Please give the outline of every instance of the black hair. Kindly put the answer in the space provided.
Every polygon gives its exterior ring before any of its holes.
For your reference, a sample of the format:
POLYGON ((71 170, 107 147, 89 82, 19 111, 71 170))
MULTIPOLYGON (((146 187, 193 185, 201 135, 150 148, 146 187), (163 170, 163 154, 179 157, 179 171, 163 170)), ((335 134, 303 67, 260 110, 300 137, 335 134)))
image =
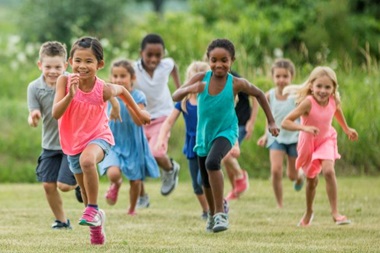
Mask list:
POLYGON ((227 39, 215 39, 208 45, 207 52, 207 56, 209 59, 209 54, 213 49, 218 48, 223 48, 227 50, 229 52, 232 59, 233 61, 235 58, 235 48, 232 42, 227 39))
POLYGON ((160 44, 162 45, 164 50, 165 50, 165 45, 163 40, 161 36, 157 34, 147 34, 143 39, 141 43, 141 50, 144 50, 147 44, 160 44))
POLYGON ((132 63, 127 60, 121 59, 123 60, 117 60, 112 63, 111 70, 112 72, 112 68, 117 67, 122 67, 126 69, 132 77, 133 76, 135 75, 135 71, 132 65, 132 63))
POLYGON ((70 51, 70 57, 72 58, 74 54, 75 51, 80 48, 90 48, 94 54, 98 62, 102 61, 104 59, 103 48, 100 42, 97 38, 91 37, 82 37, 75 41, 70 51))

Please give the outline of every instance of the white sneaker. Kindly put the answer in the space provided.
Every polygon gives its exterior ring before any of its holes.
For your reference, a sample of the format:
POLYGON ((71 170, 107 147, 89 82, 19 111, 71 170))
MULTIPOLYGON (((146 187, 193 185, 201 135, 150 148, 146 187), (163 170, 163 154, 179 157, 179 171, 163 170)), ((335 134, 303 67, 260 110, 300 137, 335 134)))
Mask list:
POLYGON ((213 232, 219 232, 227 230, 229 225, 228 218, 228 214, 224 213, 216 213, 213 218, 214 218, 214 223, 213 232))
POLYGON ((136 207, 138 209, 144 208, 148 208, 150 204, 150 202, 148 194, 146 194, 142 196, 139 196, 136 207))
POLYGON ((178 178, 180 167, 180 165, 175 161, 171 159, 171 161, 173 165, 173 169, 170 171, 162 171, 162 181, 161 194, 165 196, 168 195, 174 190, 178 183, 178 178))

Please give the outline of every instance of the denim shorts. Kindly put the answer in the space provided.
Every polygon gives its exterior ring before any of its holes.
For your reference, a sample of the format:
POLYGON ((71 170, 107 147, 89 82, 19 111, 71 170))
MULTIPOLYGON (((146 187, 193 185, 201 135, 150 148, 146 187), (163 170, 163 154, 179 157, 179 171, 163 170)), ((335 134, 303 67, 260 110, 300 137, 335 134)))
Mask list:
MULTIPOLYGON (((80 157, 82 153, 79 153, 79 154, 72 156, 69 155, 68 158, 69 166, 72 173, 77 174, 81 174, 82 172, 82 170, 80 166, 80 157)), ((106 156, 109 152, 111 148, 111 144, 110 144, 104 140, 100 139, 96 139, 92 141, 87 144, 95 144, 99 146, 104 152, 104 156, 106 156)))
POLYGON ((276 140, 269 146, 270 151, 271 150, 278 150, 283 151, 289 156, 293 157, 297 157, 298 156, 297 149, 297 143, 287 144, 278 143, 276 140))

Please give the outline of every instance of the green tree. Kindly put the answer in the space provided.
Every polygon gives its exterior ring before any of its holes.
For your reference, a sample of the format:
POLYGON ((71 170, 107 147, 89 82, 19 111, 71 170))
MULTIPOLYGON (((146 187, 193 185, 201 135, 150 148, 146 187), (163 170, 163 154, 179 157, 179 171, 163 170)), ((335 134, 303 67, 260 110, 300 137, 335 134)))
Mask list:
POLYGON ((95 36, 99 38, 110 37, 117 37, 118 32, 124 20, 124 15, 123 11, 125 6, 124 2, 117 0, 80 0, 82 1, 72 0, 57 1, 51 0, 25 0, 21 6, 19 13, 20 15, 19 21, 20 33, 25 41, 33 41, 42 42, 48 40, 57 40, 70 45, 72 38, 76 38, 85 35, 95 36))

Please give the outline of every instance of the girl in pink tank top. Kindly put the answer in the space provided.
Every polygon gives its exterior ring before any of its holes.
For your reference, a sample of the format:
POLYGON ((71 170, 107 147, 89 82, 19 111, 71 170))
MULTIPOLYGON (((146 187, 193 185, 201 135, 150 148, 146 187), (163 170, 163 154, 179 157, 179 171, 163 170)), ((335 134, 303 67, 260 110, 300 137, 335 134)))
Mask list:
MULTIPOLYGON (((141 125, 151 122, 149 114, 139 108, 128 91, 123 86, 105 83, 96 76, 98 70, 104 66, 102 45, 96 38, 84 37, 79 39, 74 43, 70 52, 69 62, 74 74, 67 76, 60 76, 57 82, 56 93, 53 105, 53 117, 58 120, 60 139, 63 151, 67 154, 70 167, 82 191, 82 197, 86 207, 79 221, 80 225, 90 226, 91 244, 105 244, 104 228, 105 214, 103 210, 99 209, 97 203, 99 183, 97 168, 97 163, 103 160, 109 149, 114 143, 114 139, 108 125, 108 118, 106 114, 107 100, 111 101, 113 107, 120 108, 115 96, 121 96, 134 119, 136 124, 141 125)), ((116 118, 120 118, 117 112, 116 118)))
POLYGON ((306 212, 298 224, 298 226, 309 226, 314 218, 313 207, 313 203, 318 182, 318 176, 322 170, 326 182, 327 193, 330 204, 332 218, 337 225, 349 224, 350 222, 346 216, 342 215, 338 212, 337 201, 337 182, 334 167, 335 160, 340 158, 337 146, 337 134, 332 125, 332 121, 334 116, 350 140, 358 140, 358 134, 355 129, 348 126, 340 106, 340 99, 338 91, 338 84, 335 72, 330 67, 316 67, 312 72, 307 80, 302 86, 286 88, 285 92, 295 89, 297 90, 297 101, 298 106, 291 112, 287 116, 282 123, 282 128, 293 131, 300 131, 297 149, 298 155, 296 162, 296 168, 303 170, 307 178, 306 195, 306 212), (301 122, 299 125, 294 121, 301 116, 301 122))

